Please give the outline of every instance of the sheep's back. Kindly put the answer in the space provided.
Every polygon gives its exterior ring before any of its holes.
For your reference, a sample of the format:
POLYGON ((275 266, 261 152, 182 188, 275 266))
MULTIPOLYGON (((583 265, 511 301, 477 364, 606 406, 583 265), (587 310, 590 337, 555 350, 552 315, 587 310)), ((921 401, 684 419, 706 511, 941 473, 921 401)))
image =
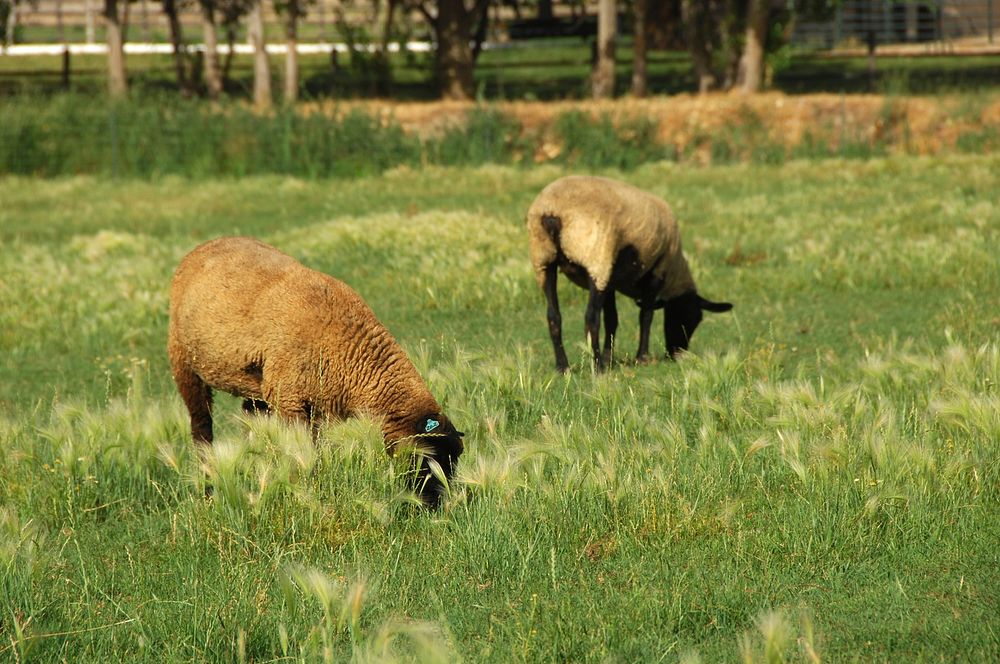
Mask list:
POLYGON ((663 255, 679 250, 679 236, 675 219, 668 205, 661 199, 625 183, 606 178, 586 176, 568 176, 555 181, 542 191, 529 209, 528 218, 529 232, 532 239, 532 259, 537 273, 554 260, 557 250, 541 226, 542 216, 550 215, 560 219, 560 248, 569 261, 585 266, 599 288, 605 288, 609 282, 618 252, 628 244, 635 248, 641 262, 648 266, 656 264, 663 255))
POLYGON ((344 283, 328 275, 304 267, 294 259, 269 246, 248 238, 222 238, 198 247, 182 260, 174 277, 171 296, 170 353, 183 353, 186 362, 211 386, 243 396, 259 396, 260 378, 254 379, 253 372, 264 370, 277 382, 287 381, 286 388, 324 408, 328 415, 345 416, 356 409, 380 401, 392 401, 397 394, 417 395, 429 404, 434 402, 408 357, 360 295, 344 283))
POLYGON ((304 267, 290 256, 250 238, 222 238, 199 246, 181 261, 172 284, 170 333, 172 346, 182 349, 205 380, 226 383, 226 376, 240 372, 265 358, 292 355, 311 361, 311 349, 330 345, 324 341, 332 335, 345 334, 352 328, 377 325, 372 311, 354 291, 336 279, 304 267))

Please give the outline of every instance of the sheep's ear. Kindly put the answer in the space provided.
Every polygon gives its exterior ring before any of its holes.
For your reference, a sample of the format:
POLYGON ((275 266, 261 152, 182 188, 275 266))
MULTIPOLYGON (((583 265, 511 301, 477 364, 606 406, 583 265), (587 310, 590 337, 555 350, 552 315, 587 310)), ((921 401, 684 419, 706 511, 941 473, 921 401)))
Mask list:
POLYGON ((702 309, 708 311, 718 313, 730 311, 733 307, 732 303, 724 302, 713 302, 704 298, 699 295, 699 304, 702 309))

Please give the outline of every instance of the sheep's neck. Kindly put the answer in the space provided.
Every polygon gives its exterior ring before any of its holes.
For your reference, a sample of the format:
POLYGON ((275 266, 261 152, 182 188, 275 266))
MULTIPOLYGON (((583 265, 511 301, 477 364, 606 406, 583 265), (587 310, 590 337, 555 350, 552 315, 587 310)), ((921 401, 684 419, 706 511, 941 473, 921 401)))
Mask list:
POLYGON ((671 258, 663 271, 665 278, 660 293, 660 300, 666 301, 689 291, 695 290, 695 283, 688 264, 682 252, 678 249, 671 258))
POLYGON ((381 422, 381 428, 387 447, 392 448, 400 440, 417 434, 417 419, 441 412, 440 408, 413 366, 407 358, 404 363, 395 364, 395 371, 386 371, 377 382, 379 388, 367 392, 359 410, 363 410, 375 419, 381 422))

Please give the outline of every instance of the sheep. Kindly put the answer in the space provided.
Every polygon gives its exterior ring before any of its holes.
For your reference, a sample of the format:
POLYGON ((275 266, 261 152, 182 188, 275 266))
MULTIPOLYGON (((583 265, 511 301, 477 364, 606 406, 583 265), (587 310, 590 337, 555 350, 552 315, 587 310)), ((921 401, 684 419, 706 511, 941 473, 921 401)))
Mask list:
POLYGON ((243 407, 247 412, 276 410, 281 417, 310 424, 315 439, 317 423, 322 419, 343 419, 357 415, 369 416, 380 422, 387 452, 394 456, 401 441, 412 441, 423 453, 414 474, 419 495, 428 506, 437 506, 444 487, 431 468, 434 461, 449 479, 463 450, 462 434, 444 414, 409 358, 361 297, 344 282, 306 267, 282 252, 250 237, 225 237, 201 244, 181 260, 171 284, 168 351, 173 376, 190 416, 192 436, 200 448, 212 442, 212 389, 218 389, 244 398, 243 407))
POLYGON ((733 304, 710 301, 700 296, 683 253, 677 223, 670 207, 662 199, 625 183, 607 178, 588 176, 568 176, 556 180, 545 187, 532 203, 527 214, 531 259, 536 279, 546 296, 548 325, 559 373, 568 370, 568 363, 562 340, 562 329, 557 292, 557 271, 561 270, 570 280, 590 293, 585 316, 585 329, 590 341, 596 366, 600 371, 610 364, 618 321, 615 293, 619 291, 636 301, 640 309, 640 338, 636 361, 643 362, 648 359, 649 333, 655 310, 664 309, 664 331, 668 356, 673 360, 679 351, 686 350, 704 311, 723 312, 731 310, 733 304), (599 344, 600 314, 604 311, 605 341, 602 354, 599 344))

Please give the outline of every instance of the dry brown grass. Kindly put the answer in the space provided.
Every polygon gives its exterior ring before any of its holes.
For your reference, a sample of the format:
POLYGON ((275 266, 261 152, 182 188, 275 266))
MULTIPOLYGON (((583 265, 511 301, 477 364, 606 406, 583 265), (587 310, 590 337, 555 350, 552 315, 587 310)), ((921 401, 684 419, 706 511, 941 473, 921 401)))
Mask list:
MULTIPOLYGON (((958 135, 988 127, 1000 127, 1000 98, 988 103, 978 117, 955 113, 962 101, 952 97, 888 97, 881 95, 847 95, 827 94, 793 95, 772 92, 753 96, 737 94, 681 95, 643 99, 626 98, 609 101, 568 101, 550 102, 516 101, 491 103, 489 107, 518 120, 525 132, 546 134, 558 117, 572 111, 585 113, 595 117, 607 116, 616 121, 643 119, 656 121, 659 141, 683 150, 702 136, 714 134, 727 127, 753 125, 773 142, 790 148, 796 145, 809 133, 834 142, 847 135, 902 147, 911 153, 934 154, 954 147, 958 135)), ((392 118, 409 133, 424 137, 439 136, 445 129, 462 124, 475 103, 447 101, 425 102, 399 102, 376 100, 312 104, 305 107, 306 111, 336 114, 358 109, 392 118)))

